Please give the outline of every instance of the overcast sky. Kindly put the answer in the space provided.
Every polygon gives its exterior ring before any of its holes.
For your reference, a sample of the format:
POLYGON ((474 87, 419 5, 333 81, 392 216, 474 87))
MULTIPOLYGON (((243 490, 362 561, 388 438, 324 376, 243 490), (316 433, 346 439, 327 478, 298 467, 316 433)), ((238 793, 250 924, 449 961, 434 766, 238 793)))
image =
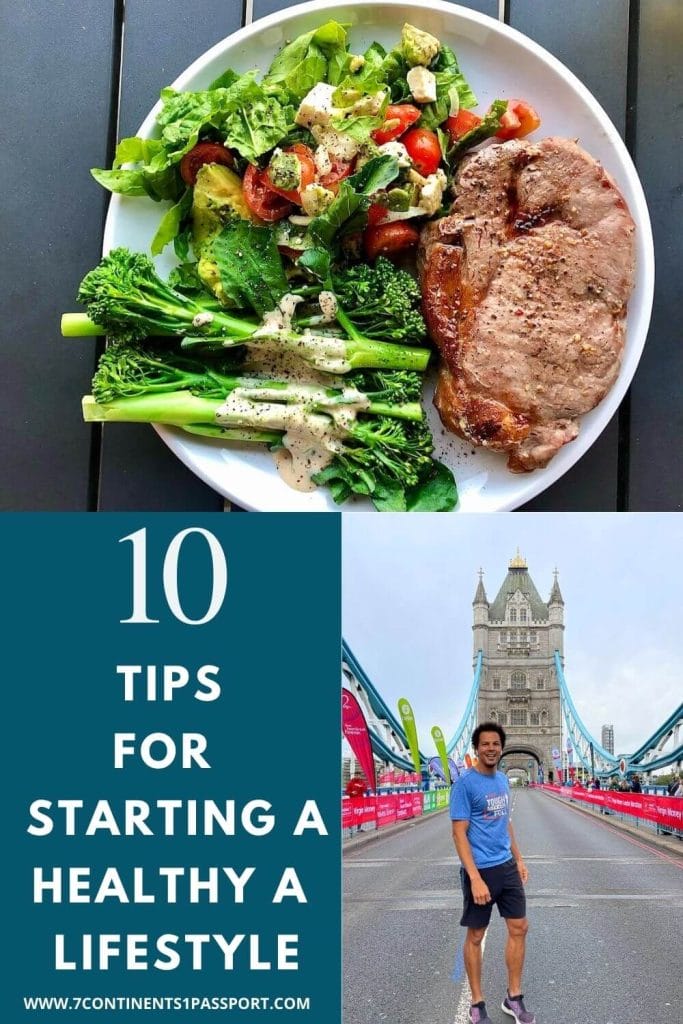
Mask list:
POLYGON ((434 754, 431 726, 440 725, 448 742, 460 721, 472 685, 472 603, 481 566, 488 600, 494 599, 506 575, 509 562, 519 547, 542 599, 547 602, 556 566, 565 605, 565 676, 578 713, 599 743, 603 723, 615 724, 615 753, 632 753, 681 702, 683 691, 680 652, 683 618, 681 567, 683 563, 683 517, 675 514, 512 514, 474 515, 343 515, 343 634, 363 668, 395 713, 399 697, 407 697, 415 710, 421 751, 434 754))

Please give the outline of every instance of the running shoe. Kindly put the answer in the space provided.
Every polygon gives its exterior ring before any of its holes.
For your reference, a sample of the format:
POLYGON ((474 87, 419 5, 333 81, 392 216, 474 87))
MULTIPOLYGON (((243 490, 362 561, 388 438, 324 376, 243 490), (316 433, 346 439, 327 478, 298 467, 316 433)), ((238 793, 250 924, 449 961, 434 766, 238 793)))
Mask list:
POLYGON ((526 1009, 524 1003, 522 994, 512 999, 508 994, 501 1005, 503 1011, 508 1015, 514 1018, 516 1024, 536 1024, 536 1020, 535 1015, 526 1009))
POLYGON ((468 1014, 468 1021, 472 1024, 493 1024, 493 1023, 487 1013, 485 1003, 481 1001, 479 1004, 471 1005, 468 1014))

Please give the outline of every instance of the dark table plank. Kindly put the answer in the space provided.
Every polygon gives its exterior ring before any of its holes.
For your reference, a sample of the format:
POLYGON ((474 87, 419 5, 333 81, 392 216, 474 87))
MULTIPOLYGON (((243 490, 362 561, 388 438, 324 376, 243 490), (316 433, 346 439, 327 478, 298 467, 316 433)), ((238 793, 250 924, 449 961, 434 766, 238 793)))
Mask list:
POLYGON ((638 511, 679 510, 683 507, 683 388, 683 351, 680 322, 681 267, 683 263, 683 174, 681 141, 683 137, 683 6, 679 0, 641 0, 635 123, 635 160, 650 208, 656 249, 656 289, 652 323, 642 360, 631 387, 629 509, 638 511))
MULTIPOLYGON (((242 3, 207 0, 195 5, 158 3, 147 0, 126 0, 119 125, 119 137, 133 135, 158 98, 161 88, 171 83, 190 63, 222 38, 237 30, 242 24, 242 3)), ((150 427, 120 424, 105 426, 103 433, 98 506, 101 510, 180 511, 220 511, 223 507, 223 498, 202 482, 174 456, 150 427)))
POLYGON ((63 341, 59 334, 60 313, 72 306, 80 278, 98 260, 105 197, 89 175, 88 168, 106 163, 107 131, 117 35, 112 0, 30 0, 21 4, 3 4, 0 16, 0 61, 3 73, 0 107, 3 141, 0 163, 2 170, 4 219, 0 269, 3 303, 0 343, 4 364, 0 430, 2 477, 0 507, 6 510, 84 510, 88 509, 91 432, 81 421, 79 397, 88 390, 96 353, 92 341, 63 341))
MULTIPOLYGON (((580 78, 602 105, 623 137, 626 127, 627 71, 629 12, 627 3, 614 3, 610 0, 576 0, 571 4, 563 4, 558 18, 558 4, 539 4, 529 0, 510 0, 508 23, 546 48, 580 78)), ((617 414, 593 446, 559 481, 524 507, 525 511, 612 511, 618 508, 619 418, 617 414)))

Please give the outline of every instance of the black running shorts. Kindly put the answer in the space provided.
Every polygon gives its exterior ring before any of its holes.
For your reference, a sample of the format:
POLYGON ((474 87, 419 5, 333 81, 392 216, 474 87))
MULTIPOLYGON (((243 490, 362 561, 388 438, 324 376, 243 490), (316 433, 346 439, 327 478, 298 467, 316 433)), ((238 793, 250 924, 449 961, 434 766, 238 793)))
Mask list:
POLYGON ((491 900, 488 904, 476 904, 473 899, 470 880, 464 868, 460 869, 461 882, 464 900, 463 913, 460 924, 469 928, 486 928, 489 923, 494 903, 498 907, 501 918, 520 919, 526 917, 526 901, 524 889, 515 860, 511 859, 503 864, 478 870, 489 889, 491 900))

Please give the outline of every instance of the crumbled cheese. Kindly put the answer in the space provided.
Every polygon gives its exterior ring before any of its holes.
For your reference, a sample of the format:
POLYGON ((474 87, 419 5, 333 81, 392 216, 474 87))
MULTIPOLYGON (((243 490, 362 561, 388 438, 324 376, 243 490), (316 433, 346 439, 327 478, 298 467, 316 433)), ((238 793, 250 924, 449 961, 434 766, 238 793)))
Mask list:
POLYGON ((378 91, 377 93, 363 97, 354 103, 352 109, 353 114, 365 116, 374 116, 378 114, 386 97, 386 91, 378 91))
POLYGON ((418 65, 410 69, 406 77, 407 83, 413 98, 418 103, 426 103, 435 102, 437 98, 436 85, 436 79, 433 73, 423 66, 418 65))
POLYGON ((320 146, 315 150, 314 159, 317 171, 321 177, 327 174, 329 174, 332 169, 332 161, 328 150, 324 146, 320 146))
POLYGON ((379 151, 382 155, 386 155, 394 157, 398 160, 399 167, 410 168, 412 164, 410 157, 406 148, 399 140, 394 140, 383 144, 378 147, 379 151))
POLYGON ((354 139, 331 127, 320 124, 314 124, 311 129, 313 136, 317 142, 327 150, 331 158, 346 161, 351 161, 358 151, 359 145, 354 139))
POLYGON ((433 174, 428 176, 420 191, 419 206, 430 215, 436 212, 440 207, 442 202, 443 192, 447 183, 447 179, 443 170, 439 169, 433 174))
POLYGON ((214 318, 213 314, 210 312, 203 312, 196 314, 192 321, 192 326, 196 328, 200 328, 211 323, 214 318))
POLYGON ((337 300, 333 292, 324 290, 318 295, 318 301, 322 314, 322 322, 327 323, 332 322, 336 317, 338 305, 337 300))
POLYGON ((323 82, 320 82, 313 87, 302 100, 298 109, 295 119, 296 123, 307 128, 311 128, 316 125, 327 125, 334 116, 343 113, 341 109, 334 106, 332 99, 336 87, 323 82))
POLYGON ((349 70, 354 73, 362 68, 365 64, 365 57, 361 55, 354 55, 351 59, 349 63, 349 70))
POLYGON ((317 216, 325 210, 335 198, 334 193, 330 190, 317 183, 311 183, 301 190, 300 194, 301 200, 301 205, 306 214, 311 217, 317 216))

